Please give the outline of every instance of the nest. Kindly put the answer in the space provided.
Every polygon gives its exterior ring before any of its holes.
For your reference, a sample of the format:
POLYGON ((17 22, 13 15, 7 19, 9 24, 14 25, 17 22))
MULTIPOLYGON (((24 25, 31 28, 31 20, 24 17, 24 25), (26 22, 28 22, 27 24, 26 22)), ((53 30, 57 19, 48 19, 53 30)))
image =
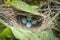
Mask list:
POLYGON ((17 21, 20 26, 20 28, 27 30, 34 31, 35 31, 40 28, 42 23, 44 19, 42 17, 34 15, 32 15, 29 13, 21 11, 15 10, 13 11, 15 12, 17 21), (38 20, 37 24, 32 26, 31 28, 27 28, 23 23, 22 25, 21 19, 22 17, 26 17, 29 16, 30 15, 37 20, 38 20))
POLYGON ((43 18, 39 16, 33 15, 32 15, 29 13, 21 11, 16 10, 10 6, 11 7, 7 7, 6 5, 1 5, 1 8, 0 6, 1 9, 0 8, 1 13, 1 14, 5 19, 3 20, 7 19, 5 22, 12 26, 13 26, 13 24, 17 26, 20 26, 18 27, 25 30, 36 31, 39 27, 40 29, 43 19, 43 18), (36 18, 34 19, 38 20, 37 24, 32 26, 31 28, 27 28, 24 24, 21 23, 21 18, 24 17, 26 17, 30 15, 34 17, 32 18, 36 18), (12 24, 11 22, 12 20, 12 24))
POLYGON ((27 28, 23 23, 22 25, 21 19, 22 17, 26 17, 27 16, 18 15, 17 17, 18 19, 17 20, 18 23, 21 27, 23 29, 34 31, 35 31, 41 26, 43 19, 37 22, 38 23, 34 25, 30 28, 27 28), (18 16, 19 16, 20 17, 18 17, 18 16))

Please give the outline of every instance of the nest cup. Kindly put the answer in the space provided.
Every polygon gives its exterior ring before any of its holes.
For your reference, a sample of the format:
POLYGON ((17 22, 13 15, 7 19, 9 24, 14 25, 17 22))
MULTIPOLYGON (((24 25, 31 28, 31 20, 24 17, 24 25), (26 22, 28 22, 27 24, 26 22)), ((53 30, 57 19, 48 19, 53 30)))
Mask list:
POLYGON ((21 22, 22 17, 28 17, 23 15, 22 15, 18 15, 16 16, 18 24, 20 25, 22 29, 33 31, 35 31, 40 28, 43 20, 44 19, 40 20, 39 19, 43 18, 38 16, 34 15, 36 16, 32 15, 33 18, 37 20, 37 22, 34 26, 33 24, 31 28, 27 28, 26 25, 21 22))

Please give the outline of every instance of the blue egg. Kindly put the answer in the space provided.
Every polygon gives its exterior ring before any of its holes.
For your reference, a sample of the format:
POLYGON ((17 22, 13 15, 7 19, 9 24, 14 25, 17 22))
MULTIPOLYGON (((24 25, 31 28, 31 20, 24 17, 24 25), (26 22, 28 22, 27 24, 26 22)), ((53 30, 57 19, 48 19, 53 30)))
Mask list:
POLYGON ((24 16, 21 20, 23 24, 26 24, 27 22, 27 20, 24 16))
POLYGON ((37 22, 37 20, 33 19, 32 21, 31 19, 31 22, 34 26, 37 22))
POLYGON ((26 25, 27 28, 31 28, 32 26, 31 22, 27 22, 26 25))
POLYGON ((32 20, 32 16, 27 16, 27 21, 31 21, 32 20))

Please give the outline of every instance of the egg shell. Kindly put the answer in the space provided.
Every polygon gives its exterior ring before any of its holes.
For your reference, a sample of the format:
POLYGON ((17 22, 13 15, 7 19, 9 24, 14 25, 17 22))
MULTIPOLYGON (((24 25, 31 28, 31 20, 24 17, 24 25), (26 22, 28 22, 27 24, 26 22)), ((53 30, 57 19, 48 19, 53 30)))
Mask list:
POLYGON ((37 22, 37 20, 33 19, 32 21, 31 19, 31 22, 34 26, 37 22))
POLYGON ((27 16, 27 21, 31 21, 32 20, 32 16, 27 16))
POLYGON ((21 20, 23 24, 26 24, 27 22, 26 16, 25 18, 24 16, 21 20))
POLYGON ((26 25, 27 28, 31 28, 32 27, 32 23, 31 22, 27 22, 26 25))

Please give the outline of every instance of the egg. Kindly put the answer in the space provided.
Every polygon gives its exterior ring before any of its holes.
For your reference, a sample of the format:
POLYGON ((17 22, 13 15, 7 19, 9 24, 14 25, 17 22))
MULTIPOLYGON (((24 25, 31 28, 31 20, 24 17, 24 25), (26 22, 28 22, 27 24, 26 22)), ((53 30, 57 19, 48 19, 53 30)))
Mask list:
POLYGON ((27 16, 27 21, 31 21, 32 20, 32 16, 27 16))
POLYGON ((33 19, 32 21, 31 19, 31 22, 34 26, 37 22, 37 20, 33 19))
POLYGON ((32 27, 32 23, 31 22, 27 22, 26 25, 27 28, 31 28, 32 27))
POLYGON ((24 16, 21 20, 23 24, 26 24, 27 22, 27 18, 25 17, 24 16))

